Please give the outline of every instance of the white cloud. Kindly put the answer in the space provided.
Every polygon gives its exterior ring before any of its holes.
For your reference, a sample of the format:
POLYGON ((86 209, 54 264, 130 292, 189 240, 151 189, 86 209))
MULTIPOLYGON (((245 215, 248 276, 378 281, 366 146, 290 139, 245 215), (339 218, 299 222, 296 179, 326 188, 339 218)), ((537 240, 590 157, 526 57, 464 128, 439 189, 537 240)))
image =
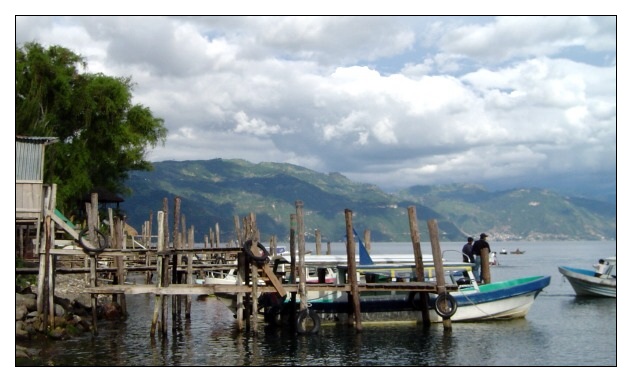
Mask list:
POLYGON ((340 172, 354 179, 388 188, 453 181, 492 182, 508 180, 528 187, 536 172, 542 178, 584 171, 616 174, 616 19, 609 17, 198 17, 71 17, 20 17, 16 18, 16 43, 36 40, 45 45, 62 45, 86 57, 89 71, 118 76, 131 76, 135 84, 135 99, 164 119, 169 132, 166 146, 151 150, 150 160, 232 158, 295 163, 322 172, 340 172))
POLYGON ((242 133, 251 134, 257 136, 266 136, 270 134, 278 133, 280 131, 280 127, 277 125, 270 126, 264 121, 260 119, 254 118, 249 118, 245 112, 241 111, 234 116, 236 123, 234 131, 237 133, 242 133))

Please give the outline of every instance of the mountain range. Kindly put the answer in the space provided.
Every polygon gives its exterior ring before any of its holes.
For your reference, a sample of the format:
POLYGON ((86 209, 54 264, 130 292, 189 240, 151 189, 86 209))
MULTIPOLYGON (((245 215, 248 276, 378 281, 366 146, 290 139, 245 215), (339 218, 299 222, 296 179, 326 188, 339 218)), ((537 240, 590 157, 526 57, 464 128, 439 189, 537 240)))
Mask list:
POLYGON ((291 164, 266 162, 254 164, 244 160, 213 159, 190 161, 166 161, 153 163, 154 170, 149 172, 132 172, 126 184, 131 192, 121 207, 127 216, 127 223, 138 230, 152 215, 155 228, 156 211, 162 210, 165 197, 169 208, 169 220, 173 222, 173 209, 175 198, 180 197, 181 213, 187 228, 194 227, 195 242, 201 242, 217 225, 220 229, 220 241, 225 242, 235 239, 234 226, 235 216, 241 220, 253 212, 263 241, 274 235, 280 243, 289 241, 290 215, 296 213, 296 201, 302 201, 306 241, 313 241, 316 229, 320 231, 322 241, 342 241, 346 233, 344 209, 353 210, 353 225, 358 233, 369 229, 372 241, 410 241, 408 207, 415 206, 421 236, 425 235, 425 220, 436 219, 442 241, 464 241, 465 237, 487 232, 494 241, 515 240, 616 240, 616 205, 607 202, 563 195, 545 189, 525 188, 491 192, 477 184, 454 184, 434 186, 415 186, 392 193, 386 193, 374 185, 354 182, 339 173, 324 174, 291 164))

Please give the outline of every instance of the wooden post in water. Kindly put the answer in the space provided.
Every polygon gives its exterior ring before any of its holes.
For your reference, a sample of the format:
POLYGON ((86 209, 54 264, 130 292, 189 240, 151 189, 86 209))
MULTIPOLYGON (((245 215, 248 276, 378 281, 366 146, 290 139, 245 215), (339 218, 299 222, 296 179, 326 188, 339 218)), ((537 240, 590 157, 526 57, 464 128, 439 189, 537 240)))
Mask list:
MULTIPOLYGON (((252 288, 250 293, 246 294, 246 303, 245 305, 248 317, 247 328, 257 328, 257 322, 256 301, 257 297, 252 294, 252 288)), ((256 222, 256 215, 254 212, 250 212, 247 218, 247 222, 246 227, 249 227, 246 231, 249 239, 252 239, 256 251, 259 248, 255 244, 259 242, 259 234, 256 222)), ((253 277, 252 271, 253 267, 245 267, 247 273, 245 279, 245 285, 249 285, 253 277)), ((252 259, 248 258, 248 263, 252 263, 252 259)))
MULTIPOLYGON (((115 225, 112 208, 108 208, 108 217, 109 233, 110 241, 112 248, 117 249, 122 249, 122 240, 117 236, 118 232, 117 228, 115 225)), ((120 283, 119 265, 121 258, 120 256, 114 256, 113 260, 114 266, 117 269, 112 280, 112 285, 119 285, 120 283)), ((118 298, 118 294, 114 293, 111 296, 112 302, 117 303, 119 299, 118 298)))
MULTIPOLYGON (((96 243, 96 234, 95 230, 97 230, 100 221, 98 211, 98 193, 91 193, 91 203, 87 207, 87 220, 89 236, 92 243, 96 243)), ((96 314, 98 302, 98 294, 91 294, 91 301, 93 324, 93 334, 96 335, 98 334, 96 325, 97 321, 97 316, 96 314)), ((92 258, 91 271, 91 285, 96 287, 98 283, 96 269, 98 265, 96 253, 92 258)))
MULTIPOLYGON (((246 255, 243 250, 238 253, 237 262, 237 285, 244 285, 245 275, 245 270, 247 262, 246 255)), ((239 331, 243 331, 244 327, 244 292, 237 292, 237 302, 236 319, 239 331)))
MULTIPOLYGON (((158 288, 162 287, 163 271, 163 254, 162 254, 164 242, 163 239, 163 211, 157 211, 157 218, 158 229, 157 238, 157 266, 156 270, 157 276, 157 286, 158 288)), ((159 315, 162 305, 162 295, 156 293, 155 298, 154 309, 150 333, 153 338, 158 323, 159 315)))
MULTIPOLYGON (((432 219, 427 221, 427 222, 432 250, 436 281, 438 294, 447 293, 445 286, 445 275, 443 269, 443 263, 440 245, 437 221, 432 219)), ((447 318, 443 320, 444 331, 452 331, 451 319, 447 318)))
MULTIPOLYGON (((315 232, 315 241, 316 255, 321 255, 321 235, 320 230, 316 229, 315 232)), ((318 279, 318 283, 325 283, 326 281, 326 268, 317 268, 318 279)))
POLYGON ((352 304, 355 321, 356 331, 362 331, 362 326, 360 304, 355 258, 355 244, 352 219, 353 212, 349 209, 345 209, 346 234, 347 238, 346 246, 347 254, 347 261, 348 265, 347 270, 347 281, 351 287, 350 297, 349 300, 352 304))
MULTIPOLYGON (((114 234, 116 246, 117 249, 123 249, 123 242, 125 238, 123 230, 123 221, 119 218, 114 218, 114 234)), ((125 285, 125 273, 124 256, 115 256, 115 262, 117 270, 116 272, 117 276, 116 279, 118 285, 125 285)), ((119 302, 122 312, 123 316, 127 316, 126 297, 124 293, 122 293, 117 300, 119 302)))
MULTIPOLYGON (((417 282, 425 282, 425 272, 423 262, 423 257, 421 247, 421 242, 417 222, 416 210, 414 206, 410 206, 408 209, 410 232, 414 255, 416 276, 417 282)), ((431 323, 430 321, 428 308, 429 300, 427 292, 420 292, 421 305, 420 305, 423 327, 430 327, 431 323)))
MULTIPOLYGON (((255 336, 258 331, 258 297, 257 299, 258 291, 258 270, 259 268, 255 261, 249 259, 251 264, 250 271, 250 278, 252 282, 252 289, 249 297, 250 303, 250 325, 255 336)), ((252 251, 259 251, 258 244, 260 241, 260 237, 256 222, 256 215, 252 211, 250 214, 250 226, 251 238, 253 241, 253 246, 252 251)))
POLYGON ((269 247, 270 245, 270 256, 273 257, 277 254, 276 246, 277 248, 276 240, 276 236, 274 235, 273 234, 270 238, 269 247))
MULTIPOLYGON (((173 246, 174 250, 172 258, 171 279, 171 284, 178 284, 178 271, 179 259, 178 250, 182 248, 181 237, 179 231, 179 227, 181 216, 181 198, 177 196, 174 199, 174 217, 173 240, 173 246)), ((172 320, 174 324, 178 313, 180 313, 180 308, 179 304, 180 296, 176 295, 171 296, 172 310, 172 320)), ((172 331, 175 332, 175 323, 172 327, 172 331)))
MULTIPOLYGON (((94 292, 91 296, 91 301, 92 323, 92 335, 98 335, 97 326, 97 301, 98 295, 94 292)), ((96 270, 97 266, 97 259, 96 254, 91 252, 89 255, 90 257, 90 287, 97 287, 97 274, 96 270)))
POLYGON ((306 275, 305 272, 305 237, 303 215, 303 202, 298 199, 295 203, 296 210, 297 226, 298 247, 299 261, 298 269, 299 277, 299 284, 298 288, 300 300, 300 311, 307 309, 306 275))
MULTIPOLYGON (((290 269, 290 276, 289 283, 292 284, 296 283, 296 242, 296 214, 291 214, 290 217, 290 269)), ((291 298, 290 321, 293 325, 296 323, 296 292, 291 292, 291 298)))
MULTIPOLYGON (((189 254, 187 257, 187 281, 186 279, 187 284, 192 285, 194 284, 193 273, 193 262, 195 254, 194 252, 189 252, 189 254)), ((192 300, 190 295, 186 295, 185 318, 189 319, 191 316, 191 308, 192 300)), ((194 247, 194 226, 190 226, 188 233, 188 247, 193 250, 194 247)))
POLYGON ((258 281, 259 277, 258 270, 258 266, 255 261, 251 261, 251 277, 252 281, 251 298, 252 303, 251 320, 251 325, 253 334, 256 338, 258 331, 258 297, 258 281))
POLYGON ((491 281, 490 271, 489 260, 489 249, 487 248, 483 248, 480 250, 481 258, 481 280, 482 278, 484 284, 489 284, 491 281))
POLYGON ((147 237, 146 246, 147 248, 151 248, 153 226, 152 228, 153 222, 153 210, 150 210, 149 215, 149 219, 147 222, 147 237))
MULTIPOLYGON (((152 230, 153 212, 151 209, 149 215, 149 219, 145 225, 145 232, 146 238, 144 244, 146 248, 151 249, 152 234, 152 230)), ((147 285, 153 282, 152 281, 153 275, 151 270, 146 272, 145 282, 147 285)), ((145 264, 148 268, 151 264, 151 258, 150 252, 145 252, 145 264)))
MULTIPOLYGON (((164 197, 163 200, 163 237, 158 239, 164 241, 163 246, 164 256, 163 254, 162 268, 160 274, 162 278, 162 286, 167 288, 170 284, 169 269, 169 256, 168 251, 170 243, 168 217, 168 198, 164 197)), ((168 310, 167 299, 166 295, 161 298, 161 312, 162 322, 161 329, 164 337, 167 335, 168 325, 168 310)))
POLYGON ((315 245, 316 255, 321 255, 321 233, 319 229, 316 229, 315 232, 315 245))
POLYGON ((234 229, 235 241, 239 244, 237 245, 242 245, 243 243, 241 240, 242 236, 240 232, 240 221, 238 216, 236 214, 234 217, 234 229))

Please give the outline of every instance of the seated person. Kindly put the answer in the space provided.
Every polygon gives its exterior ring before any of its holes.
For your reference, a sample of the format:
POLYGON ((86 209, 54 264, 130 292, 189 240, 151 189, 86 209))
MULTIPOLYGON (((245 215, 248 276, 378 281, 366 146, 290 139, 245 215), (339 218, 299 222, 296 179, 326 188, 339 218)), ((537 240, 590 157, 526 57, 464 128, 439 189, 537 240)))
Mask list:
POLYGON ((593 266, 596 270, 594 277, 600 277, 605 278, 609 276, 605 275, 604 275, 606 268, 608 264, 604 259, 600 259, 598 264, 593 265, 593 266))

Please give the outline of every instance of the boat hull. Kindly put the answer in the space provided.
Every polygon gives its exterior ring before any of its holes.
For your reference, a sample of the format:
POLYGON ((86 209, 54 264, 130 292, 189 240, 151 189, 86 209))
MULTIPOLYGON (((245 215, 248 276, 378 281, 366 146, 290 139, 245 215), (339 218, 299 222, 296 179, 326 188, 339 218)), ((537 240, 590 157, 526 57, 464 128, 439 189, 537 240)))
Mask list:
MULTIPOLYGON (((550 276, 535 276, 498 282, 479 286, 478 290, 473 287, 466 287, 451 293, 457 304, 457 309, 455 313, 450 319, 455 322, 478 321, 510 319, 525 317, 540 292, 550 284, 550 276)), ((382 321, 390 321, 420 319, 420 305, 419 294, 413 293, 391 292, 365 292, 360 295, 360 308, 363 320, 382 321)), ((349 311, 348 296, 346 292, 337 292, 331 293, 318 292, 319 296, 308 293, 309 303, 312 309, 325 315, 338 314, 344 314, 349 311)), ((429 309, 431 322, 442 322, 442 318, 438 315, 434 309, 429 309)), ((429 299, 430 307, 434 306, 435 295, 431 295, 429 299)))
MULTIPOLYGON (((457 302, 457 310, 451 318, 452 322, 480 321, 522 318, 526 316, 540 291, 533 291, 531 292, 484 303, 464 305, 469 301, 460 298, 458 291, 452 294, 457 302)), ((432 322, 442 322, 442 318, 436 314, 435 310, 430 310, 430 318, 432 322)))
POLYGON ((563 266, 558 267, 560 273, 568 280, 577 296, 583 296, 606 297, 616 298, 616 278, 605 278, 595 277, 593 270, 582 269, 563 266))

